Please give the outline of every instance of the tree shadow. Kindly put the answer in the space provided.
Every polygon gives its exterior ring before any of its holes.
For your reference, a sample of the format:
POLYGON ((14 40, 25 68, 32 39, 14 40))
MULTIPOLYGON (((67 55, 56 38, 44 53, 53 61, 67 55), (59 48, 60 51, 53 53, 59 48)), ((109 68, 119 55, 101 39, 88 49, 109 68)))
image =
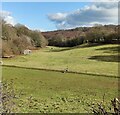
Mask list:
POLYGON ((48 51, 46 52, 60 52, 64 51, 71 50, 79 48, 86 48, 100 46, 105 44, 99 44, 93 43, 95 44, 83 44, 78 46, 70 47, 62 47, 62 49, 56 49, 52 48, 48 51))
POLYGON ((88 59, 100 61, 109 62, 120 62, 120 55, 102 55, 104 56, 100 55, 96 55, 98 56, 92 56, 89 58, 88 59))
POLYGON ((120 46, 119 45, 114 47, 110 47, 109 45, 108 47, 104 47, 104 48, 98 48, 98 49, 95 49, 99 51, 101 50, 103 51, 103 53, 110 53, 111 55, 96 55, 96 56, 91 56, 90 58, 87 58, 92 60, 97 60, 97 61, 104 61, 104 62, 120 62, 120 55, 119 54, 120 53, 120 46), (115 54, 114 53, 115 53, 115 54), (113 54, 114 54, 114 55, 113 54))
POLYGON ((93 47, 106 45, 107 44, 97 43, 89 43, 79 46, 81 48, 86 48, 93 47))
POLYGON ((60 52, 64 51, 71 50, 71 48, 59 48, 61 49, 57 48, 59 49, 54 48, 56 49, 52 48, 49 50, 45 52, 60 52))
POLYGON ((108 47, 96 49, 97 50, 103 50, 105 54, 106 53, 120 53, 120 46, 115 46, 117 47, 108 47))
MULTIPOLYGON (((71 50, 79 48, 87 48, 91 47, 102 46, 107 45, 105 44, 91 43, 87 44, 83 44, 78 46, 70 47, 63 47, 59 49, 56 49, 52 48, 48 51, 45 52, 59 52, 71 50)), ((104 50, 104 53, 115 53, 120 52, 120 46, 115 46, 117 47, 108 47, 96 49, 97 50, 104 50)))

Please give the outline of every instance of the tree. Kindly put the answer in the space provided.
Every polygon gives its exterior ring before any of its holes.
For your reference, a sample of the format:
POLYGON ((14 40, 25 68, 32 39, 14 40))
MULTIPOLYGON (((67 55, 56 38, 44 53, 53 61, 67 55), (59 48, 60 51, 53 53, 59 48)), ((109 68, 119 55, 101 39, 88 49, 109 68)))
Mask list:
POLYGON ((34 46, 37 47, 43 47, 47 45, 48 43, 46 39, 42 36, 40 32, 36 31, 32 31, 34 32, 31 32, 30 36, 31 38, 34 42, 34 46))
POLYGON ((56 35, 55 35, 51 38, 49 40, 49 45, 52 46, 57 46, 61 47, 64 46, 62 47, 66 46, 66 39, 62 34, 58 34, 56 35))

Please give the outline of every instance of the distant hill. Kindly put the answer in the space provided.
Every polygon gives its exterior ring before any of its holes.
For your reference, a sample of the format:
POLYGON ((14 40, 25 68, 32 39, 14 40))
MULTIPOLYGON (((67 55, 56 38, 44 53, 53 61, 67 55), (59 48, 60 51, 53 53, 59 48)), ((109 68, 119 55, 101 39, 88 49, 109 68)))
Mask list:
POLYGON ((3 20, 2 25, 2 38, 1 36, 2 42, 2 55, 1 53, 2 57, 3 57, 16 54, 16 55, 21 54, 23 53, 25 49, 35 49, 39 47, 45 47, 47 45, 47 41, 43 35, 42 36, 41 32, 37 31, 33 31, 28 29, 28 28, 23 25, 19 24, 13 27, 12 25, 8 24, 6 24, 3 20))
POLYGON ((58 46, 74 46, 82 44, 87 42, 92 43, 103 43, 101 44, 110 43, 117 43, 119 42, 120 44, 120 41, 118 41, 120 37, 119 33, 118 35, 119 27, 115 25, 105 25, 103 26, 101 25, 97 25, 93 27, 79 27, 74 29, 66 30, 62 30, 46 32, 42 32, 42 33, 47 40, 48 38, 49 45, 58 46))

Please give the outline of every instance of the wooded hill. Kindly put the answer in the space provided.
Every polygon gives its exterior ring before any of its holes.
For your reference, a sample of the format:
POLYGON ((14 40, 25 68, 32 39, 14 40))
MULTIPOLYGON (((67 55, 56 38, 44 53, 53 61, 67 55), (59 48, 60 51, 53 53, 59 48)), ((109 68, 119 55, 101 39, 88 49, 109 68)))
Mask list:
POLYGON ((29 49, 35 49, 39 47, 45 47, 47 45, 47 41, 43 35, 42 36, 41 32, 37 31, 33 31, 24 26, 25 25, 17 24, 17 25, 13 27, 12 25, 8 24, 6 24, 3 20, 2 25, 2 38, 1 36, 2 42, 2 57, 6 57, 5 56, 17 54, 17 55, 22 54, 23 54, 24 50, 29 49))
POLYGON ((120 43, 119 39, 120 37, 119 33, 118 35, 119 27, 120 26, 112 25, 99 26, 101 25, 97 26, 91 27, 81 27, 73 29, 67 30, 60 30, 56 31, 44 32, 42 33, 48 41, 49 44, 47 45, 55 46, 70 47, 79 45, 85 43, 96 43, 101 44, 116 43, 120 43))

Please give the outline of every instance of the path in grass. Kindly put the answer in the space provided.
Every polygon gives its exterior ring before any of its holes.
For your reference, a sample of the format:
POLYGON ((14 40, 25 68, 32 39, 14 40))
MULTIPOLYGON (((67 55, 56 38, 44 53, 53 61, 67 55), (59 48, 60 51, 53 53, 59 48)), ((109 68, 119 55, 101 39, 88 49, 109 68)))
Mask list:
POLYGON ((30 55, 24 56, 25 55, 14 57, 16 58, 10 59, 5 59, 3 60, 5 65, 12 65, 24 67, 40 68, 58 70, 63 70, 67 68, 71 71, 84 73, 88 73, 99 74, 99 75, 104 74, 108 76, 118 76, 118 45, 103 45, 99 46, 90 47, 78 48, 63 48, 51 47, 47 47, 47 48, 35 51, 30 55))
POLYGON ((117 97, 118 91, 118 79, 116 78, 111 78, 94 76, 86 75, 75 74, 67 73, 54 72, 39 70, 35 70, 19 68, 15 68, 3 67, 3 81, 11 82, 11 79, 14 83, 14 87, 18 92, 22 90, 23 94, 21 98, 21 100, 23 100, 24 107, 20 106, 20 112, 64 112, 62 113, 69 112, 86 112, 84 109, 88 107, 87 104, 88 103, 99 101, 99 102, 103 100, 103 96, 105 93, 105 97, 106 105, 112 98, 117 97), (36 107, 31 110, 28 106, 27 100, 26 102, 27 97, 32 96, 38 99, 36 103, 35 101, 36 107))

